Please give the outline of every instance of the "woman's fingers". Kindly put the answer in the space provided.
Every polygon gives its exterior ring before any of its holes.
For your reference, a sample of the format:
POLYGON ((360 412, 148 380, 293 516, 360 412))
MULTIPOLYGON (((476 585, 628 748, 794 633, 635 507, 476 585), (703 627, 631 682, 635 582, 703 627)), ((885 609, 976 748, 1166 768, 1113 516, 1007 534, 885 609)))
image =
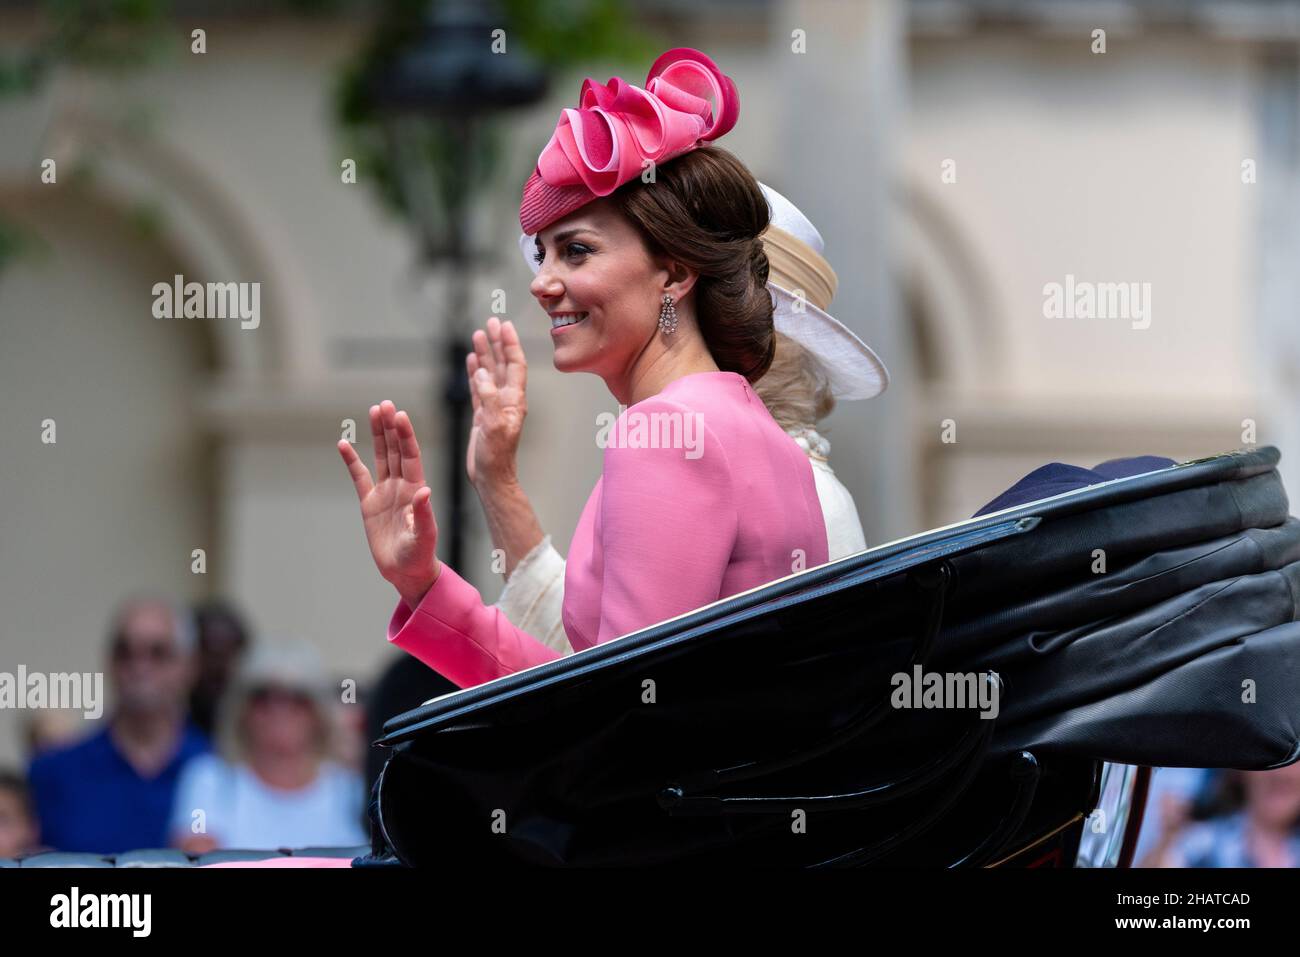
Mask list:
POLYGON ((489 413, 495 412, 499 392, 496 380, 490 375, 484 375, 480 372, 476 377, 475 385, 481 406, 489 413))
POLYGON ((408 415, 403 411, 397 411, 395 415, 395 424, 400 452, 400 475, 407 481, 423 485, 424 481, 420 451, 414 429, 408 415))
POLYGON ((512 321, 507 321, 503 324, 501 337, 504 360, 506 364, 506 384, 516 387, 522 392, 526 390, 527 365, 526 357, 520 340, 512 321))
POLYGON ((351 444, 345 440, 340 440, 338 444, 339 451, 353 481, 359 500, 363 501, 373 487, 370 473, 351 444))
POLYGON ((374 447, 375 481, 381 482, 389 476, 387 446, 382 421, 380 406, 374 405, 369 408, 369 417, 374 447))
POLYGON ((417 490, 412 500, 413 516, 413 529, 417 540, 428 538, 436 541, 436 524, 430 502, 431 496, 431 491, 428 486, 424 486, 417 490))
POLYGON ((396 421, 396 405, 389 400, 384 400, 380 405, 387 453, 388 471, 391 476, 402 477, 402 454, 400 449, 396 421))
POLYGON ((482 330, 476 330, 472 335, 472 340, 479 365, 487 370, 490 376, 496 379, 495 358, 487 333, 482 330))
POLYGON ((491 346, 495 367, 491 370, 498 385, 505 385, 507 370, 502 340, 502 324, 498 317, 492 315, 487 321, 488 338, 491 346))
POLYGON ((476 382, 476 373, 480 366, 476 354, 472 351, 466 354, 466 363, 473 410, 476 414, 481 410, 482 404, 476 382))
MULTIPOLYGON (((417 484, 423 484, 424 480, 420 451, 413 425, 407 413, 398 409, 389 399, 370 409, 371 428, 375 446, 376 482, 391 477, 398 477, 417 484)), ((368 472, 348 443, 340 442, 339 449, 356 483, 359 468, 366 478, 366 491, 373 487, 368 472)), ((363 496, 362 487, 358 484, 358 490, 363 496)))
POLYGON ((480 407, 485 402, 497 400, 498 387, 506 384, 508 373, 500 340, 501 334, 501 322, 495 317, 489 317, 488 322, 488 333, 477 329, 473 335, 475 369, 471 372, 472 388, 480 407), (488 373, 486 378, 477 373, 480 368, 488 373))

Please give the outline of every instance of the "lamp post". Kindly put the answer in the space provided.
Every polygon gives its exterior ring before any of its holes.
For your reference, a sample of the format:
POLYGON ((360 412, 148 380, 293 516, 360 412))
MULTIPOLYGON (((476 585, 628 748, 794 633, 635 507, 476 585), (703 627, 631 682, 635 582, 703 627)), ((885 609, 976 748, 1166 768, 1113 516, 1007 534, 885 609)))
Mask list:
POLYGON ((433 336, 433 367, 446 369, 442 393, 431 398, 433 414, 442 413, 447 420, 447 501, 443 513, 449 520, 449 545, 444 554, 452 568, 463 568, 466 534, 464 457, 469 428, 470 394, 464 359, 470 348, 469 286, 475 266, 483 258, 475 246, 470 215, 474 166, 482 144, 483 126, 493 113, 538 102, 546 93, 546 75, 525 53, 495 53, 493 46, 506 19, 496 13, 495 4, 481 0, 444 0, 430 4, 415 41, 371 73, 366 87, 380 117, 397 181, 415 226, 422 259, 431 267, 442 265, 450 271, 443 336, 433 336), (449 146, 436 161, 427 150, 431 135, 440 130, 449 146))

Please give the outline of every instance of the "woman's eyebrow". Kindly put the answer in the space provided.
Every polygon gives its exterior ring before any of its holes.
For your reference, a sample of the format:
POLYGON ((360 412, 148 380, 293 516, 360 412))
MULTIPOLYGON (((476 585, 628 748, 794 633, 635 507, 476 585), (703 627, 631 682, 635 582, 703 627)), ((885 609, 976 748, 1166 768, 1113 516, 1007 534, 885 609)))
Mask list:
MULTIPOLYGON (((574 236, 583 232, 592 232, 588 227, 576 227, 560 232, 553 237, 553 242, 558 244, 574 236)), ((542 243, 539 235, 535 240, 536 244, 540 246, 542 243)))

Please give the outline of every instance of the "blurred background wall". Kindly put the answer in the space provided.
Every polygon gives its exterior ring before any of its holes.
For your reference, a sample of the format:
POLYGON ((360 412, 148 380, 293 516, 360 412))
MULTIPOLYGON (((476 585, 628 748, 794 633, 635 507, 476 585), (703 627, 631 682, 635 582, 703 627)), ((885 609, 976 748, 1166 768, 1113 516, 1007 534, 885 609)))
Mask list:
MULTIPOLYGON (((498 180, 474 201, 475 243, 494 254, 469 275, 466 323, 477 329, 493 314, 515 320, 530 360, 530 401, 520 471, 545 526, 563 552, 601 466, 592 423, 616 405, 599 379, 553 371, 547 321, 527 292, 531 274, 516 252, 518 194, 562 107, 574 103, 582 77, 642 79, 655 54, 675 45, 704 49, 738 82, 740 123, 721 143, 802 208, 820 228, 841 283, 832 311, 878 350, 894 376, 883 397, 840 406, 830 419, 831 463, 856 497, 871 545, 963 519, 1032 468, 1052 460, 1083 465, 1143 452, 1184 460, 1253 444, 1278 444, 1292 501, 1300 497, 1300 133, 1300 4, 1210 2, 905 2, 901 0, 686 0, 603 6, 650 55, 574 57, 554 71, 546 99, 501 121, 506 154, 498 180), (1150 283, 1150 321, 1045 317, 1044 286, 1067 278, 1094 283, 1150 283)), ((0 670, 99 670, 109 612, 122 595, 145 586, 189 599, 226 596, 246 611, 259 636, 313 640, 339 676, 367 682, 390 655, 383 633, 397 596, 373 571, 351 486, 333 447, 351 418, 365 447, 367 405, 388 397, 410 410, 430 460, 436 510, 446 469, 436 353, 453 277, 422 262, 408 222, 382 203, 363 161, 352 184, 340 172, 353 153, 336 110, 337 83, 375 23, 370 4, 157 4, 147 64, 68 64, 0 101, 0 670), (261 282, 262 323, 154 318, 152 287, 180 273, 188 280, 261 282), (59 181, 42 183, 43 160, 56 160, 59 181), (193 29, 205 30, 206 53, 191 53, 193 29), (57 422, 57 443, 41 442, 44 420, 57 422)), ((52 27, 44 4, 0 3, 0 49, 40 49, 52 27)), ((501 589, 477 515, 463 572, 491 602, 501 589)), ((18 759, 22 712, 0 710, 0 764, 18 759)), ((562 16, 573 4, 536 0, 538 14, 562 16)))

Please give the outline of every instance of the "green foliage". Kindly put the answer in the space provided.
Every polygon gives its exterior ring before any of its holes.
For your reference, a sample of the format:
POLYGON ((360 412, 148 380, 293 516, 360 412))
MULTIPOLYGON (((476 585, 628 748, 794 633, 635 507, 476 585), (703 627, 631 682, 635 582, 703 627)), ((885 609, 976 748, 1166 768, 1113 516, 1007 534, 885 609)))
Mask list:
MULTIPOLYGON (((508 51, 525 50, 545 71, 567 71, 593 61, 622 61, 647 66, 659 45, 632 28, 623 0, 501 0, 498 6, 503 18, 508 51)), ((383 13, 357 58, 345 68, 336 92, 336 111, 343 129, 348 155, 355 159, 368 182, 374 185, 386 207, 400 216, 413 217, 408 197, 399 184, 394 145, 367 93, 367 78, 417 42, 431 5, 427 0, 386 0, 383 13)), ((402 120, 403 156, 429 178, 440 209, 444 211, 499 182, 510 113, 504 113, 478 125, 474 140, 467 144, 455 122, 436 118, 402 120), (466 180, 459 180, 457 155, 468 149, 466 180)), ((529 170, 518 170, 512 175, 521 185, 529 170)))
MULTIPOLYGON (((37 38, 23 49, 0 51, 0 105, 7 98, 35 95, 59 68, 72 67, 120 76, 154 62, 162 46, 170 5, 166 0, 45 0, 37 5, 39 32, 37 38)), ((42 246, 31 232, 0 216, 0 274, 19 257, 39 252, 42 246)), ((94 172, 80 168, 70 177, 74 186, 94 172)))
MULTIPOLYGON (((572 69, 575 65, 606 59, 639 64, 641 70, 648 68, 651 58, 661 52, 659 39, 636 31, 632 26, 622 0, 502 0, 501 6, 514 33, 544 66, 559 69, 572 69)), ((633 82, 642 80, 638 75, 633 82)))
POLYGON ((27 234, 17 226, 0 217, 0 274, 4 271, 5 267, 16 259, 23 251, 27 241, 27 234))
MULTIPOLYGON (((23 49, 0 51, 0 99, 35 94, 60 68, 71 67, 117 76, 152 65, 175 46, 175 4, 169 0, 41 0, 36 5, 41 33, 23 49)), ((509 51, 526 50, 544 70, 567 74, 590 62, 627 62, 642 70, 662 45, 633 28, 624 0, 498 0, 509 51)), ((366 95, 366 78, 417 40, 431 0, 380 0, 381 11, 358 56, 344 68, 335 95, 336 113, 361 176, 376 188, 383 203, 399 215, 412 218, 409 199, 398 183, 392 130, 386 130, 366 95)), ((509 113, 477 125, 472 142, 465 141, 463 128, 450 121, 412 118, 401 123, 400 146, 416 174, 424 177, 436 207, 445 212, 499 182, 509 113), (467 163, 456 162, 468 150, 467 163)), ((325 16, 348 6, 343 0, 279 0, 266 6, 302 16, 325 16)), ((18 226, 0 221, 0 268, 30 246, 18 226)), ((143 135, 154 120, 145 109, 130 114, 127 123, 143 135)), ((157 229, 158 211, 152 210, 139 216, 142 228, 157 229)), ((521 184, 528 170, 510 171, 521 184)))
POLYGON ((42 32, 38 39, 26 49, 0 56, 0 97, 31 94, 59 67, 68 65, 103 71, 122 72, 138 68, 152 61, 156 54, 170 4, 163 0, 45 0, 37 5, 42 32))
POLYGON ((48 244, 39 234, 20 225, 0 217, 0 279, 7 266, 21 257, 29 259, 48 259, 54 253, 48 244))

